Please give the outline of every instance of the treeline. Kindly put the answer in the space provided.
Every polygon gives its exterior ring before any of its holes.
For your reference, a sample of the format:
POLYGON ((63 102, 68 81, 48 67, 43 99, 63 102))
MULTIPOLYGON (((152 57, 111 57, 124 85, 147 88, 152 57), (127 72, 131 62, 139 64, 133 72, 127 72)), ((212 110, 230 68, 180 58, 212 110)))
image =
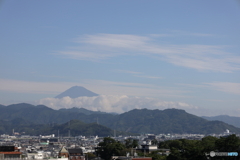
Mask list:
MULTIPOLYGON (((208 136, 201 139, 203 140, 193 140, 183 139, 173 140, 169 140, 162 142, 157 142, 159 150, 149 153, 143 153, 139 151, 136 153, 140 156, 152 157, 153 160, 205 160, 209 159, 214 160, 239 160, 240 156, 214 156, 210 156, 210 151, 219 152, 235 152, 240 153, 240 138, 234 134, 225 137, 215 138, 217 137, 208 136), (170 153, 168 156, 160 154, 164 149, 170 149, 170 153)), ((110 160, 112 156, 125 156, 127 152, 131 153, 131 149, 139 145, 136 140, 127 140, 123 143, 117 141, 111 138, 104 138, 104 141, 99 144, 99 148, 97 154, 97 155, 106 160, 110 160)))
POLYGON ((96 156, 100 156, 102 159, 107 160, 111 160, 112 156, 124 156, 127 154, 125 153, 130 153, 132 150, 132 148, 136 148, 138 145, 138 141, 134 139, 129 139, 125 140, 125 143, 122 143, 113 139, 109 137, 105 137, 103 141, 99 143, 98 148, 96 151, 96 156))
POLYGON ((175 140, 171 140, 159 143, 159 148, 166 148, 170 149, 170 155, 166 157, 166 160, 198 160, 211 159, 215 160, 236 159, 240 159, 240 157, 235 157, 217 156, 211 157, 210 154, 211 151, 218 152, 238 152, 239 154, 240 148, 240 138, 234 134, 225 137, 215 138, 217 137, 208 136, 201 139, 203 140, 191 140, 183 139, 175 140))

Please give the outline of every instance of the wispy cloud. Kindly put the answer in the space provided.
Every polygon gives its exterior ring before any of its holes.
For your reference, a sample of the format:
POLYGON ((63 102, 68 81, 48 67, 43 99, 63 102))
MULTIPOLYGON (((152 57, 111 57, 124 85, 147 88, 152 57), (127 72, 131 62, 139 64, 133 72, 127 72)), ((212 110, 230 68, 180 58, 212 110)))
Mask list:
POLYGON ((161 77, 152 76, 142 75, 135 75, 135 77, 138 77, 152 79, 164 79, 161 77))
POLYGON ((138 72, 126 70, 116 70, 119 72, 125 73, 132 74, 136 75, 143 74, 142 72, 138 72))
POLYGON ((236 94, 240 95, 240 83, 223 82, 222 82, 214 82, 210 83, 206 83, 206 85, 208 85, 212 88, 219 91, 225 92, 227 93, 236 94))
POLYGON ((212 37, 215 35, 211 34, 202 33, 190 32, 178 30, 167 30, 165 34, 150 34, 150 36, 155 37, 181 37, 179 36, 184 37, 188 36, 197 37, 212 37))
POLYGON ((179 90, 175 88, 171 87, 158 86, 156 85, 151 84, 135 83, 123 82, 119 82, 100 80, 86 80, 86 81, 88 84, 83 85, 89 88, 93 88, 99 93, 107 95, 122 95, 146 97, 160 97, 158 96, 165 97, 189 97, 185 94, 189 92, 184 90, 179 90))
POLYGON ((4 79, 0 79, 0 90, 5 91, 22 93, 26 93, 41 94, 58 94, 74 85, 74 83, 62 82, 43 82, 25 81, 18 80, 4 79))
POLYGON ((175 36, 191 36, 202 37, 206 37, 215 36, 212 34, 201 33, 191 32, 179 30, 168 30, 168 32, 175 36))
MULTIPOLYGON (((142 55, 156 58, 163 61, 179 66, 195 69, 201 71, 228 72, 232 72, 240 69, 240 56, 236 55, 232 53, 225 52, 226 46, 214 45, 190 44, 184 44, 180 45, 172 44, 164 44, 155 39, 156 35, 154 36, 148 36, 126 35, 114 34, 98 34, 94 35, 85 35, 78 38, 74 41, 80 46, 61 51, 57 53, 64 55, 69 58, 97 61, 111 58, 125 55, 129 55, 133 56, 142 55)), ((193 35, 198 36, 211 36, 207 34, 202 34, 192 33, 193 35)))
MULTIPOLYGON (((194 84, 178 84, 176 85, 185 86, 186 90, 188 87, 193 88, 197 88, 212 89, 218 91, 234 94, 240 95, 240 83, 224 82, 208 82, 210 83, 194 84)), ((225 99, 224 101, 226 101, 225 99)))
POLYGON ((6 79, 0 79, 0 90, 3 91, 23 93, 44 94, 49 94, 56 95, 68 89, 73 86, 77 86, 76 85, 85 87, 90 90, 94 92, 99 94, 112 95, 118 95, 139 96, 156 97, 160 96, 169 97, 186 97, 185 93, 188 93, 185 91, 179 90, 169 87, 163 87, 155 85, 150 84, 138 83, 118 82, 112 81, 98 80, 94 80, 86 79, 88 80, 83 80, 80 82, 75 83, 73 82, 43 82, 25 81, 6 79))
POLYGON ((78 39, 76 42, 102 46, 107 46, 117 48, 127 48, 132 49, 140 47, 138 46, 142 46, 146 45, 146 42, 150 40, 150 38, 143 36, 130 35, 112 34, 99 34, 95 35, 87 35, 78 39))
POLYGON ((126 70, 117 70, 118 72, 130 74, 136 77, 146 78, 151 79, 162 79, 162 77, 152 76, 147 75, 141 72, 130 71, 126 70))

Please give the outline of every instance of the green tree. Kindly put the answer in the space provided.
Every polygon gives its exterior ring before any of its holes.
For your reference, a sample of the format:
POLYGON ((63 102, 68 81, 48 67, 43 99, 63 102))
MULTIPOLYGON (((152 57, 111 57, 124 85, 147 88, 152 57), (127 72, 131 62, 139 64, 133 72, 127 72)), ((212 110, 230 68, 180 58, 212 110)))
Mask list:
POLYGON ((182 156, 179 150, 175 148, 172 148, 171 150, 171 154, 169 156, 168 155, 166 159, 169 160, 184 160, 184 158, 182 158, 182 156))
POLYGON ((178 149, 182 149, 182 141, 180 140, 167 140, 169 141, 160 142, 158 146, 160 147, 158 148, 164 148, 169 149, 174 148, 178 149))
POLYGON ((221 152, 236 152, 240 150, 240 140, 235 134, 231 134, 233 135, 230 135, 226 137, 221 137, 217 140, 216 141, 216 149, 221 152))
POLYGON ((152 157, 152 160, 166 160, 166 156, 161 155, 160 156, 159 151, 154 151, 146 155, 148 157, 152 157))
POLYGON ((166 158, 169 160, 174 160, 172 159, 181 160, 204 160, 206 157, 204 152, 203 151, 203 147, 199 140, 192 140, 182 139, 180 140, 173 140, 167 143, 170 149, 170 155, 166 158))
POLYGON ((107 138, 104 138, 103 142, 100 142, 99 145, 98 153, 102 159, 109 160, 110 160, 112 156, 122 156, 122 155, 126 149, 125 145, 124 145, 121 143, 109 137, 105 137, 107 138))
POLYGON ((138 145, 138 140, 134 139, 126 139, 125 142, 125 147, 129 149, 132 148, 136 148, 138 145))
POLYGON ((203 152, 208 153, 212 152, 210 151, 215 151, 216 149, 216 145, 215 144, 218 139, 218 138, 210 136, 209 136, 202 138, 202 139, 200 143, 201 143, 201 146, 203 146, 203 152))
POLYGON ((182 150, 183 154, 183 157, 189 160, 204 160, 206 157, 204 152, 203 151, 203 147, 200 142, 201 141, 191 140, 187 140, 184 145, 183 152, 182 150))
POLYGON ((97 156, 92 153, 86 153, 85 156, 86 160, 90 160, 96 158, 96 157, 97 156))
POLYGON ((178 140, 172 140, 169 144, 170 150, 171 148, 182 149, 182 141, 178 140))
POLYGON ((157 145, 158 143, 159 142, 155 139, 154 139, 151 141, 152 145, 157 145))

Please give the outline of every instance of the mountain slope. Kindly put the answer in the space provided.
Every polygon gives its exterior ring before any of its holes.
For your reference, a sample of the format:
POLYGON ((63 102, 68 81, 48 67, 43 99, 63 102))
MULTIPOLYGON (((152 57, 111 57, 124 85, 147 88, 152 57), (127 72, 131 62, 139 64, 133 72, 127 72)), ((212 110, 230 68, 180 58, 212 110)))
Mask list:
POLYGON ((12 120, 16 118, 21 118, 27 121, 37 124, 62 124, 74 119, 79 120, 86 123, 96 123, 96 122, 109 128, 126 132, 139 133, 152 133, 156 134, 163 133, 200 133, 204 134, 215 133, 222 133, 228 128, 231 132, 240 133, 240 129, 226 123, 218 121, 209 121, 200 117, 190 114, 184 111, 185 110, 173 109, 159 110, 137 109, 121 114, 117 115, 97 113, 93 114, 85 114, 78 112, 77 108, 61 110, 54 110, 42 105, 36 106, 31 105, 22 103, 22 104, 11 105, 9 106, 0 107, 0 119, 5 120, 12 120))
POLYGON ((71 120, 76 119, 89 123, 97 122, 97 119, 99 119, 99 122, 107 121, 112 117, 115 115, 105 113, 105 114, 87 110, 88 109, 83 109, 87 114, 82 113, 80 108, 64 109, 58 110, 54 110, 43 105, 34 106, 34 105, 23 103, 19 103, 21 104, 17 104, 6 106, 0 107, 0 119, 5 120, 12 120, 17 118, 21 118, 34 123, 39 124, 60 123, 65 123, 71 120))
POLYGON ((35 124, 20 118, 19 118, 9 121, 0 120, 0 134, 7 134, 5 133, 11 134, 13 129, 17 132, 25 134, 34 135, 48 135, 53 134, 57 135, 59 131, 62 137, 63 136, 68 136, 70 130, 72 136, 77 136, 82 135, 86 136, 91 135, 108 136, 113 135, 113 130, 104 126, 93 123, 90 124, 84 123, 78 120, 72 120, 66 123, 57 125, 50 124, 35 124))
POLYGON ((203 116, 202 118, 212 121, 212 120, 216 120, 221 121, 234 126, 240 128, 240 122, 239 124, 240 120, 240 117, 236 117, 225 115, 218 115, 220 116, 215 116, 211 117, 203 116))
POLYGON ((40 121, 36 123, 43 123, 43 121, 39 119, 44 119, 44 117, 48 117, 56 111, 52 109, 42 105, 36 106, 29 104, 23 103, 19 103, 21 104, 15 104, 7 106, 1 107, 0 110, 0 115, 1 119, 12 120, 12 119, 21 118, 25 118, 30 120, 31 119, 36 120, 40 120, 40 121), (42 114, 39 114, 40 113, 42 114))
MULTIPOLYGON (((88 110, 84 108, 78 108, 74 107, 72 108, 67 108, 69 109, 63 108, 59 109, 59 111, 66 112, 81 113, 88 115, 95 114, 109 114, 105 112, 98 111, 94 111, 88 110)), ((109 113, 111 114, 115 114, 113 113, 109 113)))
POLYGON ((67 96, 71 98, 76 98, 85 96, 88 97, 98 96, 99 95, 95 93, 86 89, 86 88, 79 86, 74 86, 72 87, 60 94, 55 97, 56 98, 62 98, 67 96))
POLYGON ((87 136, 92 135, 105 136, 109 136, 113 135, 113 130, 104 126, 94 123, 87 124, 82 122, 78 120, 72 120, 64 124, 58 125, 52 128, 51 133, 57 133, 58 129, 61 134, 65 134, 65 135, 69 132, 67 131, 71 131, 71 135, 75 136, 82 135, 87 136))
POLYGON ((142 109, 140 110, 137 109, 118 115, 111 125, 103 124, 111 128, 136 133, 134 132, 141 133, 152 133, 156 134, 161 133, 200 133, 204 134, 215 133, 223 133, 227 129, 231 130, 230 131, 239 133, 240 129, 222 122, 218 121, 208 121, 202 118, 188 113, 183 110, 175 109, 167 109, 162 111, 160 110, 154 110, 142 109))

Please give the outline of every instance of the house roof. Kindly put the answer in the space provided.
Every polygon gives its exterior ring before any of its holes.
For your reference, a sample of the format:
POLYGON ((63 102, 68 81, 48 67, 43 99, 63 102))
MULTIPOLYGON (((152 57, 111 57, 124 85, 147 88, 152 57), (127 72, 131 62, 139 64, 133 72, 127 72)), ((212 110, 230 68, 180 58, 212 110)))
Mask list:
POLYGON ((66 151, 66 148, 63 146, 59 152, 62 153, 69 153, 67 149, 66 151))
POLYGON ((0 152, 10 152, 15 150, 15 147, 13 146, 0 146, 0 152))
POLYGON ((12 154, 22 154, 22 152, 0 152, 0 154, 9 154, 7 155, 12 154))
POLYGON ((70 154, 73 153, 81 153, 82 155, 83 152, 81 148, 76 148, 74 149, 68 149, 68 151, 70 154))

